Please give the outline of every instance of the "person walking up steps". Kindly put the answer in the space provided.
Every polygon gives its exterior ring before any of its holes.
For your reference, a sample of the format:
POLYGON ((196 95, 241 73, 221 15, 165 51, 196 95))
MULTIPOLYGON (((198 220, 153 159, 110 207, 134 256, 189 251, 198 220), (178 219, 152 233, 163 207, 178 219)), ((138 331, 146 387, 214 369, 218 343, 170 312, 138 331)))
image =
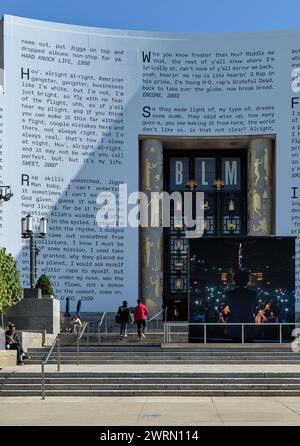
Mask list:
POLYGON ((119 316, 120 326, 120 334, 121 338, 127 338, 127 334, 128 324, 133 321, 132 320, 130 313, 130 307, 129 309, 127 300, 124 300, 122 304, 123 305, 119 307, 117 314, 119 316))
POLYGON ((134 311, 134 320, 137 324, 137 331, 139 340, 140 340, 145 337, 145 333, 144 333, 146 326, 147 317, 149 313, 149 311, 147 307, 142 303, 141 299, 136 300, 138 304, 136 307, 134 311))

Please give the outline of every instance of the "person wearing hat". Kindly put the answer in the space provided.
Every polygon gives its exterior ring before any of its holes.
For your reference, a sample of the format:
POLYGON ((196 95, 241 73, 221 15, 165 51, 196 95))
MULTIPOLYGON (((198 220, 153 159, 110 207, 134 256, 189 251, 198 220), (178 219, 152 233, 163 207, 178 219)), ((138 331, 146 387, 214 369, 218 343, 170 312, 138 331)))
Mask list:
POLYGON ((23 360, 29 359, 30 357, 25 354, 16 332, 16 327, 13 323, 9 323, 8 325, 8 329, 5 333, 5 337, 6 349, 13 350, 17 350, 17 364, 20 365, 24 365, 23 360))

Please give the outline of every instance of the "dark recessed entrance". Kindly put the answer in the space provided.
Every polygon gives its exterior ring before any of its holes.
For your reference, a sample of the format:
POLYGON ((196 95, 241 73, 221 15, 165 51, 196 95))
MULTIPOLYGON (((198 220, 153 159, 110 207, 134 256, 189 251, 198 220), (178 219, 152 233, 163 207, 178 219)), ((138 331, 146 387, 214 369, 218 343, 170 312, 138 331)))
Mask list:
MULTIPOLYGON (((164 190, 171 193, 176 191, 182 193, 182 199, 184 203, 184 192, 189 191, 193 193, 199 191, 204 192, 204 237, 231 237, 247 235, 247 150, 209 150, 165 150, 164 155, 164 190)), ((184 222, 175 221, 171 219, 171 227, 164 230, 164 306, 168 308, 167 320, 188 320, 188 254, 189 240, 185 236, 185 229, 184 222)), ((194 208, 197 202, 193 199, 194 208)), ((196 215, 195 207, 192 212, 196 215)))

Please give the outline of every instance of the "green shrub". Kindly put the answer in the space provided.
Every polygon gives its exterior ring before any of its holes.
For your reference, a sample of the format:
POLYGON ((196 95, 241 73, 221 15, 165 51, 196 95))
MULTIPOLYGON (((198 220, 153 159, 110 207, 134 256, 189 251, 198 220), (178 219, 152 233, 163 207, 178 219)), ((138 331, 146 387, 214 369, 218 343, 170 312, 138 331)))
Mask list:
POLYGON ((46 274, 42 274, 39 278, 35 286, 35 288, 40 288, 42 291, 42 295, 53 295, 54 293, 51 282, 47 275, 46 274))
POLYGON ((1 248, 0 251, 0 313, 4 312, 10 307, 16 303, 20 300, 22 295, 21 278, 20 272, 18 270, 14 259, 11 254, 7 254, 5 248, 1 248))

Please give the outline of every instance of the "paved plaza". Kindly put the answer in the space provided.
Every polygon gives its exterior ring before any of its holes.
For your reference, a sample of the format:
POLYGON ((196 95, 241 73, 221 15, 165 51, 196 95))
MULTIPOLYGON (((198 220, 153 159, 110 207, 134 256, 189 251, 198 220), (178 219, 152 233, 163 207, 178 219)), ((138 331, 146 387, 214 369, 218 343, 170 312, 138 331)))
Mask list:
POLYGON ((5 426, 15 425, 28 426, 41 426, 45 425, 56 426, 62 425, 75 426, 113 426, 118 425, 136 426, 159 425, 163 426, 190 425, 209 426, 248 425, 265 426, 280 425, 289 426, 300 425, 300 397, 49 397, 44 401, 37 397, 1 397, 0 402, 0 425, 5 426))

